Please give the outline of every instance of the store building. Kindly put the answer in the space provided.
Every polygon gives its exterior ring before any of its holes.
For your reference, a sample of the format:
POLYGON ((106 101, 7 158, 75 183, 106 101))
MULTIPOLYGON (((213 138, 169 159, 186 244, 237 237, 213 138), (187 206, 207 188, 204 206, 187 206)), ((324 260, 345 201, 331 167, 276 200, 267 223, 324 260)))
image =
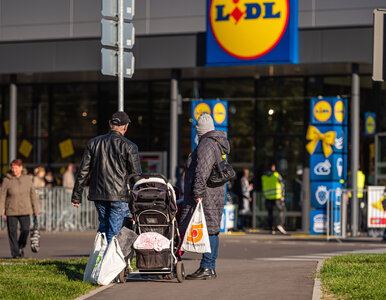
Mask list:
MULTIPOLYGON (((134 78, 125 81, 125 109, 133 121, 127 136, 139 145, 140 151, 170 152, 170 105, 172 80, 177 80, 182 101, 179 122, 179 165, 183 163, 190 151, 190 100, 195 99, 221 99, 229 101, 229 134, 232 152, 230 159, 235 168, 248 167, 259 178, 268 160, 275 160, 287 183, 289 208, 298 211, 300 203, 297 184, 297 170, 309 163, 305 147, 305 134, 309 119, 309 99, 316 96, 339 96, 350 98, 353 67, 359 69, 360 79, 361 120, 365 111, 377 112, 377 131, 386 131, 386 84, 371 81, 372 63, 372 14, 374 9, 385 5, 383 0, 362 1, 358 0, 299 0, 298 32, 299 36, 299 64, 223 66, 206 66, 206 40, 207 0, 137 0, 134 21, 136 36, 134 51, 136 62, 134 78)), ((17 87, 17 147, 28 168, 44 164, 56 173, 70 162, 79 163, 88 139, 108 130, 107 120, 117 108, 117 78, 101 75, 101 1, 89 0, 41 0, 37 1, 17 0, 0 0, 0 78, 1 164, 5 172, 8 165, 8 132, 10 85, 17 87), (58 144, 70 138, 75 152, 64 158, 58 144), (29 143, 21 147, 23 140, 29 143)), ((370 138, 362 136, 360 163, 366 173, 371 174, 370 138)))

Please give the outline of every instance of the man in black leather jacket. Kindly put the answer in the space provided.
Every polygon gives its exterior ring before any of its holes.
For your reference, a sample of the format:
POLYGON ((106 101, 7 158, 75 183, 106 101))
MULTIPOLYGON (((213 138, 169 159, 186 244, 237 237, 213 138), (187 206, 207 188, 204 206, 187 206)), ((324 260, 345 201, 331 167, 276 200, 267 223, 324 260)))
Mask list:
POLYGON ((89 194, 88 199, 94 202, 98 213, 100 224, 97 232, 104 232, 109 243, 113 236, 117 234, 122 227, 124 217, 128 215, 129 210, 128 206, 129 194, 128 196, 129 175, 134 174, 141 174, 141 168, 137 145, 124 137, 124 135, 130 122, 128 115, 124 112, 117 112, 113 114, 109 123, 111 131, 104 135, 98 136, 90 140, 86 148, 76 177, 75 184, 72 195, 72 205, 78 207, 82 200, 82 195, 84 186, 87 182, 89 186, 89 194))

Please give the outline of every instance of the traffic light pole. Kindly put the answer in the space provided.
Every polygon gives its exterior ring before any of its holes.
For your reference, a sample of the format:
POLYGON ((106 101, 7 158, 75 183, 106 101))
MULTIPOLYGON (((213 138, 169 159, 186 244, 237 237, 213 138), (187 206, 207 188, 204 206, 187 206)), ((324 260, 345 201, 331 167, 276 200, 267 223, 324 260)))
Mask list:
POLYGON ((123 12, 123 0, 119 0, 118 3, 119 3, 118 16, 119 20, 118 25, 118 111, 124 111, 124 82, 123 61, 124 48, 123 41, 123 27, 124 23, 123 12))

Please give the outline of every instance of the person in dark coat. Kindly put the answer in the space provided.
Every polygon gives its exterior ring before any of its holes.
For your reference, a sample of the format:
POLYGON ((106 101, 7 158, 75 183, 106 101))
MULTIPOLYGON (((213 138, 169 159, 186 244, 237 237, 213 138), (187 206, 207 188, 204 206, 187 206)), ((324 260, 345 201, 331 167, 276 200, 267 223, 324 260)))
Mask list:
POLYGON ((184 234, 198 202, 202 200, 208 230, 211 249, 211 253, 204 253, 201 260, 200 267, 196 272, 187 276, 187 279, 210 279, 216 277, 215 267, 216 259, 218 254, 220 225, 224 206, 225 192, 225 185, 213 188, 206 185, 214 164, 221 159, 221 156, 230 152, 230 148, 229 143, 226 137, 226 133, 222 131, 214 130, 214 123, 212 118, 209 114, 205 113, 198 118, 196 126, 196 131, 199 138, 199 143, 186 162, 186 171, 184 187, 184 199, 181 217, 180 231, 184 234))
MULTIPOLYGON (((118 234, 123 225, 125 218, 129 213, 129 205, 128 207, 129 196, 128 185, 135 182, 129 182, 129 176, 133 174, 142 174, 138 146, 124 136, 131 121, 128 116, 124 111, 120 111, 113 114, 109 124, 111 129, 109 133, 92 138, 88 143, 86 148, 76 177, 71 200, 73 206, 77 207, 81 204, 84 187, 87 181, 89 181, 89 191, 88 200, 93 201, 98 213, 99 223, 98 232, 105 233, 109 244, 113 237, 118 234)), ((138 179, 138 175, 134 179, 138 179)))

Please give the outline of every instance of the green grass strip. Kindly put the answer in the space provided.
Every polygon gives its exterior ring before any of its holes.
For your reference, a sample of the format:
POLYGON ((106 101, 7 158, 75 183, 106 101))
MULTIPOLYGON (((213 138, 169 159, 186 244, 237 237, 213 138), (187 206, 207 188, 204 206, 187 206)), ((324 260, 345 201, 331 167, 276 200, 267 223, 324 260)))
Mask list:
POLYGON ((32 259, 24 260, 0 260, 0 299, 73 299, 84 294, 98 287, 89 283, 83 282, 83 273, 87 262, 87 258, 83 258, 76 260, 67 260, 63 261, 51 260, 36 260, 32 259))
POLYGON ((372 255, 362 254, 358 255, 354 254, 350 255, 338 256, 326 259, 320 271, 320 277, 322 281, 323 295, 323 299, 386 299, 386 254, 378 254, 372 255))

